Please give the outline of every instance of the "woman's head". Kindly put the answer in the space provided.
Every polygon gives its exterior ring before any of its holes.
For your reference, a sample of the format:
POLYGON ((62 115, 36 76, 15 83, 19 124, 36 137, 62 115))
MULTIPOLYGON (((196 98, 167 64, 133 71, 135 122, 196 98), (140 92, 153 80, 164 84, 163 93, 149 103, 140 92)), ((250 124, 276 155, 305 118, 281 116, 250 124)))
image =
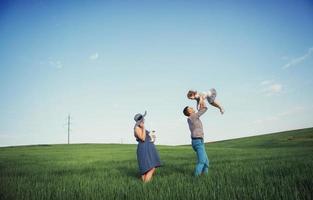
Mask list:
POLYGON ((144 123, 144 117, 145 117, 147 113, 146 110, 144 114, 141 114, 139 113, 134 116, 134 120, 136 121, 136 124, 140 124, 144 123))
POLYGON ((137 122, 136 120, 136 124, 142 126, 144 124, 145 120, 143 117, 140 117, 138 120, 137 122))

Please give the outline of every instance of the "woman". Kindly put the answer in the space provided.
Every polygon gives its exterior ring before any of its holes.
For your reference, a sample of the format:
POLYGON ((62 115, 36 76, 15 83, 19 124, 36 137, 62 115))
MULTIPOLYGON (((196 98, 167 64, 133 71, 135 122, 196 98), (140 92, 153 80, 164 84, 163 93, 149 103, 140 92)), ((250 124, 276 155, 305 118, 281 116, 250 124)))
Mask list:
POLYGON ((151 179, 156 168, 160 166, 161 166, 159 156, 154 144, 152 141, 148 131, 145 129, 144 124, 144 117, 146 116, 146 112, 145 111, 144 115, 140 114, 136 114, 134 118, 136 122, 134 129, 134 134, 138 142, 137 151, 137 158, 140 172, 142 181, 145 182, 149 182, 151 179))

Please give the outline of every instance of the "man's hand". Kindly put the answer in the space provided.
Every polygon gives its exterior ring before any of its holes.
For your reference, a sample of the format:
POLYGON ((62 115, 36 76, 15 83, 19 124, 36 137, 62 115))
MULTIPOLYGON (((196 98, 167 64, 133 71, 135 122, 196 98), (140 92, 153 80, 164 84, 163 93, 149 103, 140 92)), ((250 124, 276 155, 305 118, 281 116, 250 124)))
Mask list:
POLYGON ((200 103, 200 108, 198 112, 196 113, 198 117, 199 117, 204 114, 207 110, 206 104, 205 103, 205 99, 201 98, 200 97, 200 101, 199 105, 200 103))

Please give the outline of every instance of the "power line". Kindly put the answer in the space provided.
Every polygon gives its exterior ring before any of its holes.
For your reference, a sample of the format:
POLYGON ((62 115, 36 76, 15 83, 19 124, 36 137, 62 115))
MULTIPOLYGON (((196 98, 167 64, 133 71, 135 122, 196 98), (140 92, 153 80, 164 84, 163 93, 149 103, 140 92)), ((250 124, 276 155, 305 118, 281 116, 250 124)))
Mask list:
POLYGON ((68 130, 68 144, 70 144, 70 129, 71 121, 70 123, 71 117, 69 113, 68 118, 68 124, 67 122, 68 130))

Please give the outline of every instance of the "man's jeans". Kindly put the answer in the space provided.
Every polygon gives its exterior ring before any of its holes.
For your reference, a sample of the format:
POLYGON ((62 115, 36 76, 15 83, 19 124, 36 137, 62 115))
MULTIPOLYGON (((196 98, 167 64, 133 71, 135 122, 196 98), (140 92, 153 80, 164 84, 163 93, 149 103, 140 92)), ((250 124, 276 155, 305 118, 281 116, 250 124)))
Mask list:
POLYGON ((201 174, 202 173, 208 173, 209 161, 206 153, 204 144, 203 139, 192 139, 192 147, 194 150, 196 152, 198 161, 195 170, 195 175, 197 176, 201 174))

